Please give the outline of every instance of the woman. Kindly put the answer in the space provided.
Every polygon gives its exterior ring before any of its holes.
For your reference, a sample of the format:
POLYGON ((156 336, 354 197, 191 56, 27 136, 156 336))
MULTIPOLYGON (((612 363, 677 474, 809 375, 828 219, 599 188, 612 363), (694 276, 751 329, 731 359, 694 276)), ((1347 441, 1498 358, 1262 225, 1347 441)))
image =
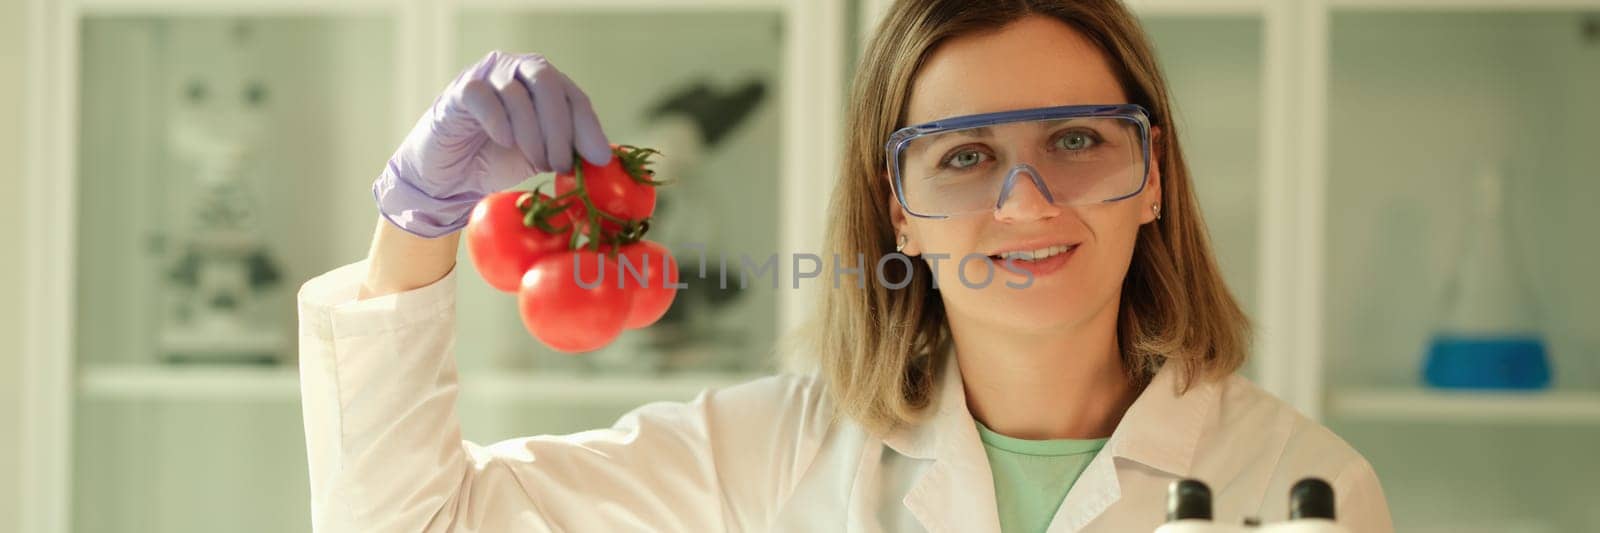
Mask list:
POLYGON ((583 92, 541 57, 493 54, 454 81, 412 132, 374 186, 381 218, 369 258, 314 279, 301 290, 303 394, 316 526, 323 531, 1149 531, 1164 521, 1165 490, 1174 479, 1197 478, 1211 485, 1218 520, 1284 520, 1289 486, 1305 477, 1322 477, 1335 488, 1341 522, 1357 532, 1392 530, 1378 479, 1366 460, 1332 433, 1233 373, 1243 363, 1249 329, 1210 255, 1160 70, 1138 23, 1117 0, 906 0, 892 6, 854 79, 843 171, 831 205, 827 252, 846 257, 902 252, 916 261, 867 261, 866 279, 912 280, 903 288, 845 283, 827 293, 811 335, 818 373, 772 377, 702 394, 691 402, 646 404, 608 428, 566 436, 535 436, 483 447, 460 441, 452 344, 456 235, 475 199, 536 173, 570 168, 573 149, 592 163, 609 160, 605 138, 583 92))

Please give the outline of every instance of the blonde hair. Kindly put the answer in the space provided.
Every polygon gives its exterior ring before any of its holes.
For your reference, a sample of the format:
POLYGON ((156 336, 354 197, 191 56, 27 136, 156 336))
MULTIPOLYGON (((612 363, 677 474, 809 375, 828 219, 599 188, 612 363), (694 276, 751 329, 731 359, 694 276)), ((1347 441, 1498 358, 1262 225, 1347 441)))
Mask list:
MULTIPOLYGON (((837 257, 881 257, 894 249, 884 146, 889 135, 902 124, 913 78, 928 53, 945 38, 974 32, 992 31, 1030 15, 1050 16, 1075 28, 1106 53, 1130 102, 1143 105, 1164 133, 1152 149, 1162 174, 1162 218, 1139 229, 1133 259, 1122 288, 1117 333, 1129 379, 1142 388, 1166 362, 1181 364, 1180 388, 1185 391, 1198 379, 1216 379, 1235 372, 1245 361, 1250 333, 1248 320, 1226 287, 1211 251, 1171 113, 1167 86, 1145 34, 1135 17, 1118 0, 898 0, 889 10, 864 53, 852 84, 841 173, 829 204, 825 251, 837 257)), ((806 337, 837 410, 876 434, 919 421, 934 394, 942 359, 951 342, 942 301, 930 285, 931 273, 924 262, 912 261, 912 284, 897 290, 869 281, 865 290, 841 282, 838 288, 826 287, 806 337)), ((865 279, 903 280, 908 275, 904 261, 886 261, 880 278, 875 260, 866 260, 865 279)))

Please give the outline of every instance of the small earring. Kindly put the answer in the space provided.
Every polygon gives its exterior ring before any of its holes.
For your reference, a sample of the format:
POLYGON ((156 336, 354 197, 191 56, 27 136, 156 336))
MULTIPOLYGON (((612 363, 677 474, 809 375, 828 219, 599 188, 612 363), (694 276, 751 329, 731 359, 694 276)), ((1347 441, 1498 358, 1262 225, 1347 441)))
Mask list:
POLYGON ((907 236, 904 234, 899 234, 895 250, 897 253, 903 251, 903 250, 907 244, 908 240, 907 236))
POLYGON ((1155 216, 1156 220, 1161 220, 1161 208, 1160 204, 1153 204, 1152 209, 1155 216))

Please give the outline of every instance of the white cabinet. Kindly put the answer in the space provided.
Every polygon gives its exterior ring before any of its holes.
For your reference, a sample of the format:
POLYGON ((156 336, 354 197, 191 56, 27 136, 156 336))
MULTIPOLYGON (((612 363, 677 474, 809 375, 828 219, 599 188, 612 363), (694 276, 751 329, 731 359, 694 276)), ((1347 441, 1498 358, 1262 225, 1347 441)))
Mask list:
POLYGON ((1600 473, 1593 451, 1600 438, 1600 332, 1592 326, 1600 313, 1600 250, 1593 245, 1600 218, 1593 208, 1600 196, 1600 24, 1600 4, 1592 2, 1334 2, 1328 7, 1323 268, 1323 374, 1328 398, 1327 423, 1367 455, 1381 475, 1402 529, 1421 531, 1589 531, 1600 527, 1600 515, 1589 502, 1589 480, 1600 473), (1540 328, 1553 375, 1550 392, 1500 394, 1443 392, 1421 386, 1428 341, 1445 315, 1441 295, 1463 249, 1482 230, 1470 224, 1481 174, 1492 170, 1503 176, 1507 253, 1521 265, 1534 305, 1528 318, 1540 328))
MULTIPOLYGON (((39 49, 29 74, 27 211, 24 472, 24 531, 299 531, 309 524, 297 381, 293 365, 293 291, 305 279, 362 256, 375 219, 366 187, 420 112, 457 72, 492 49, 545 53, 591 95, 613 142, 649 144, 668 131, 656 110, 675 97, 713 99, 736 115, 703 160, 663 195, 659 240, 673 247, 694 239, 750 255, 820 250, 823 209, 840 154, 844 87, 853 56, 888 2, 880 0, 67 0, 31 0, 30 44, 39 49), (279 283, 259 291, 247 332, 177 328, 184 306, 229 305, 240 293, 184 291, 202 279, 239 282, 260 270, 181 268, 191 243, 242 242, 198 233, 194 220, 246 204, 279 283), (221 164, 229 144, 250 147, 237 168, 221 164), (222 175, 233 175, 249 191, 212 187, 222 175), (233 364, 194 364, 206 354, 233 354, 233 364)), ((1244 373, 1347 438, 1377 466, 1402 531, 1574 531, 1600 528, 1600 515, 1580 497, 1600 466, 1591 454, 1600 437, 1600 308, 1600 253, 1593 244, 1600 185, 1600 6, 1598 0, 1133 0, 1169 79, 1193 179, 1225 278, 1256 324, 1256 351, 1244 373), (1487 164, 1507 169, 1514 246, 1531 272, 1556 378, 1553 392, 1513 396, 1435 392, 1419 386, 1423 351, 1437 316, 1438 293, 1459 244, 1471 175, 1487 164)), ((522 331, 511 297, 491 290, 467 269, 459 278, 462 411, 469 439, 593 428, 650 399, 680 399, 769 370, 768 349, 805 316, 812 293, 788 289, 686 294, 698 343, 633 333, 599 356, 573 359, 543 350, 522 331)))
POLYGON ((263 532, 304 528, 308 488, 302 476, 284 476, 306 468, 295 405, 262 401, 296 389, 293 382, 242 371, 225 379, 204 379, 191 397, 162 397, 187 390, 166 381, 106 394, 104 378, 205 369, 293 368, 295 340, 294 293, 300 281, 360 255, 372 214, 341 200, 366 197, 372 174, 403 131, 395 117, 396 18, 393 11, 370 9, 332 12, 201 6, 175 12, 122 3, 63 5, 56 13, 68 27, 59 59, 66 87, 48 98, 70 116, 54 185, 62 196, 50 200, 69 223, 43 230, 66 244, 63 267, 44 280, 68 299, 68 351, 49 355, 75 384, 66 394, 67 418, 53 445, 71 465, 70 484, 61 484, 71 522, 77 531, 202 531, 246 524, 263 532))
MULTIPOLYGON (((30 89, 42 105, 27 127, 40 135, 27 190, 30 293, 28 423, 25 431, 26 531, 294 531, 310 525, 295 359, 295 291, 306 279, 363 256, 375 218, 369 183, 424 108, 455 74, 491 50, 545 53, 592 96, 611 141, 628 145, 672 141, 684 121, 707 129, 697 165, 679 169, 678 184, 661 190, 655 239, 669 245, 706 244, 710 259, 819 248, 822 213, 836 150, 844 70, 844 6, 833 0, 481 1, 372 0, 344 2, 86 0, 30 3, 39 55, 30 89)), ((492 291, 467 267, 460 276, 459 346, 465 436, 482 442, 535 433, 563 433, 607 425, 627 410, 653 400, 686 400, 707 387, 728 385, 772 369, 770 346, 805 314, 810 294, 757 284, 745 291, 716 291, 719 279, 689 279, 668 326, 630 333, 605 352, 578 359, 545 351, 522 330, 511 296, 492 291)))

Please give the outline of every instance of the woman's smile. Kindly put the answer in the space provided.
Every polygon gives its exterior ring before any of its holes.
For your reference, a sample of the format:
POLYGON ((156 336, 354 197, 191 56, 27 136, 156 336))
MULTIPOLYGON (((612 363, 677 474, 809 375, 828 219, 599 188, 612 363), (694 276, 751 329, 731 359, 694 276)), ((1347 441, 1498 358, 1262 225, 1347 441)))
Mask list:
POLYGON ((1005 255, 1003 260, 1008 269, 1015 269, 1025 271, 1035 278, 1053 273, 1065 267, 1070 259, 1075 255, 1078 245, 1062 246, 1049 248, 1044 255, 1035 253, 1027 258, 1017 256, 1026 253, 1005 255))

